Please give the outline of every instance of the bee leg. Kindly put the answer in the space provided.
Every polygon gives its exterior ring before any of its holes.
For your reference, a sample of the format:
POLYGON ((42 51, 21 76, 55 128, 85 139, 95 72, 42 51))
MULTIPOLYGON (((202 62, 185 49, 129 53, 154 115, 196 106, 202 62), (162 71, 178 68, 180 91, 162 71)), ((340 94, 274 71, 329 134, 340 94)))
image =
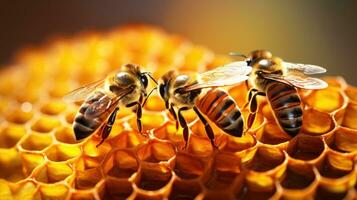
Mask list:
POLYGON ((176 130, 178 130, 179 123, 177 117, 177 115, 174 109, 173 104, 172 105, 171 103, 170 108, 169 110, 171 114, 174 118, 176 122, 176 130))
POLYGON ((246 109, 244 108, 248 107, 249 104, 252 98, 253 94, 254 93, 258 92, 258 90, 254 88, 251 88, 248 93, 248 100, 246 104, 245 104, 243 108, 246 109))
POLYGON ((249 101, 250 105, 250 109, 249 107, 250 113, 248 117, 247 128, 246 132, 247 131, 252 127, 252 126, 255 120, 255 118, 258 106, 257 101, 257 97, 258 95, 262 96, 266 96, 266 94, 262 92, 256 92, 251 98, 250 103, 249 101))
POLYGON ((215 145, 214 140, 214 133, 211 127, 208 122, 200 112, 197 108, 198 107, 193 107, 194 111, 195 111, 199 118, 202 122, 204 124, 206 133, 208 137, 210 140, 211 144, 213 148, 217 149, 219 148, 215 145))
POLYGON ((102 138, 100 142, 95 146, 98 147, 105 141, 105 140, 109 135, 112 129, 112 127, 116 119, 116 115, 119 109, 117 106, 113 112, 108 119, 107 123, 103 125, 100 131, 101 138, 102 138))
POLYGON ((180 125, 183 129, 183 136, 185 141, 185 145, 183 149, 186 149, 188 145, 189 133, 189 131, 186 120, 183 118, 185 117, 183 117, 181 112, 190 109, 187 107, 183 107, 178 110, 178 118, 180 125))
POLYGON ((126 107, 132 107, 136 105, 137 105, 136 111, 137 119, 137 127, 139 132, 143 135, 142 130, 142 125, 141 121, 142 113, 142 107, 140 103, 141 102, 134 102, 127 104, 126 107))

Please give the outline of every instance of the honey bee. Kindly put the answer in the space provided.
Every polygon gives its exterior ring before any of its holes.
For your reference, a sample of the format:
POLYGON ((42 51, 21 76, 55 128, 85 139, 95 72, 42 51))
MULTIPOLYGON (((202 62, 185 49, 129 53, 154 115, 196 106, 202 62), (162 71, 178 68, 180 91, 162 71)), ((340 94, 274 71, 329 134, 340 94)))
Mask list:
POLYGON ((328 86, 326 82, 320 79, 307 76, 313 74, 325 73, 326 69, 319 66, 307 64, 298 64, 286 62, 277 57, 273 57, 269 51, 263 50, 255 50, 247 57, 243 55, 246 59, 247 64, 253 68, 249 79, 253 86, 250 90, 248 96, 248 101, 250 113, 247 124, 248 129, 251 128, 255 118, 258 105, 257 104, 257 96, 266 96, 271 107, 275 118, 281 129, 286 133, 293 137, 299 133, 303 123, 303 110, 301 100, 298 94, 297 88, 314 90, 315 89, 322 89, 328 86))
POLYGON ((121 67, 121 72, 109 74, 106 78, 89 84, 79 88, 71 92, 64 97, 64 100, 68 102, 73 102, 84 101, 81 106, 74 119, 73 128, 76 139, 79 140, 87 137, 97 130, 100 126, 99 135, 101 136, 101 140, 97 146, 98 147, 109 135, 116 118, 116 115, 119 110, 119 106, 124 106, 129 108, 133 108, 136 113, 138 130, 141 134, 142 128, 141 120, 142 112, 142 108, 145 104, 147 99, 156 88, 152 89, 150 93, 147 95, 148 77, 157 84, 154 78, 147 72, 140 72, 140 65, 130 64, 126 64, 121 67))
POLYGON ((179 124, 183 129, 183 136, 185 143, 184 149, 187 147, 189 136, 189 131, 186 120, 183 117, 181 112, 192 108, 204 125, 206 133, 211 142, 212 146, 216 148, 214 141, 214 134, 210 125, 204 116, 205 115, 222 130, 232 136, 239 137, 242 135, 244 123, 240 110, 235 102, 227 92, 216 87, 219 87, 233 85, 245 81, 250 77, 246 76, 251 72, 252 68, 248 66, 246 62, 240 61, 242 62, 234 62, 217 68, 213 70, 198 74, 180 74, 173 70, 168 72, 161 77, 158 84, 158 88, 160 96, 164 100, 166 109, 170 112, 176 121, 176 127, 177 129, 179 124), (201 91, 205 89, 209 89, 205 93, 201 91))

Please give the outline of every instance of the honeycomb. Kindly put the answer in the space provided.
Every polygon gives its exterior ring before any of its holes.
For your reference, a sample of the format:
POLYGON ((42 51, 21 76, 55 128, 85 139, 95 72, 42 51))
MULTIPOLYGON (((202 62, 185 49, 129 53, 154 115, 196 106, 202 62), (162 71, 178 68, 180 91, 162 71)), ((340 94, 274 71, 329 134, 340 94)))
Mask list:
MULTIPOLYGON (((152 71, 156 79, 170 69, 178 69, 182 71, 204 71, 231 61, 229 57, 215 54, 207 48, 194 44, 182 37, 168 33, 156 27, 141 25, 132 25, 101 33, 83 33, 71 38, 56 38, 39 47, 26 49, 18 53, 13 65, 2 68, 0 77, 0 199, 165 199, 357 199, 357 157, 357 88, 350 86, 341 77, 325 77, 330 87, 317 91, 299 91, 304 103, 304 126, 301 134, 294 138, 290 138, 278 128, 266 99, 259 99, 260 105, 257 117, 252 129, 241 138, 234 138, 224 134, 211 123, 215 131, 218 150, 213 150, 200 122, 190 110, 184 114, 190 123, 191 132, 188 149, 183 150, 182 129, 176 130, 174 121, 164 109, 164 105, 157 95, 152 96, 145 107, 142 120, 144 129, 149 134, 145 138, 136 131, 135 115, 124 109, 119 112, 113 129, 108 139, 97 149, 96 145, 101 139, 95 134, 82 141, 75 141, 72 126, 73 118, 80 105, 64 103, 61 97, 71 90, 89 82, 102 78, 125 63, 136 63, 146 67, 142 70, 152 71)), ((246 102, 247 89, 244 83, 227 89, 241 108, 246 102)), ((242 109, 243 114, 247 118, 248 111, 242 109)))

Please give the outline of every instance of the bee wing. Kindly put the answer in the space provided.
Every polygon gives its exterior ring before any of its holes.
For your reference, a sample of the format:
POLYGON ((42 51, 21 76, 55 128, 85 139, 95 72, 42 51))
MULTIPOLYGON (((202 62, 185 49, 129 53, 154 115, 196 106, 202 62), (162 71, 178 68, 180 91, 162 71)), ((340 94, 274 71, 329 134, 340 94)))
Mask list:
POLYGON ((305 76, 289 74, 284 76, 273 74, 265 74, 264 77, 271 80, 277 81, 295 86, 296 87, 304 89, 312 89, 310 90, 317 89, 323 89, 329 86, 328 85, 325 81, 324 81, 318 78, 309 77, 305 76))
POLYGON ((63 97, 63 100, 67 102, 75 102, 84 100, 94 91, 98 88, 102 87, 104 85, 105 79, 102 79, 88 84, 74 90, 69 93, 63 97))
POLYGON ((103 92, 105 94, 102 96, 97 100, 92 101, 84 113, 85 118, 93 118, 98 117, 111 110, 116 107, 121 99, 133 91, 133 89, 129 88, 125 88, 127 89, 122 89, 119 94, 116 94, 116 95, 103 92))
POLYGON ((308 75, 311 74, 316 74, 325 73, 327 70, 324 68, 316 65, 304 64, 291 63, 287 62, 282 62, 282 66, 287 68, 289 70, 296 70, 308 75))
POLYGON ((198 83, 196 84, 190 85, 184 88, 185 91, 189 91, 204 88, 223 86, 233 85, 239 83, 248 79, 250 77, 246 76, 252 71, 252 68, 244 61, 238 61, 240 62, 235 62, 219 67, 216 68, 216 69, 205 72, 198 75, 198 83))

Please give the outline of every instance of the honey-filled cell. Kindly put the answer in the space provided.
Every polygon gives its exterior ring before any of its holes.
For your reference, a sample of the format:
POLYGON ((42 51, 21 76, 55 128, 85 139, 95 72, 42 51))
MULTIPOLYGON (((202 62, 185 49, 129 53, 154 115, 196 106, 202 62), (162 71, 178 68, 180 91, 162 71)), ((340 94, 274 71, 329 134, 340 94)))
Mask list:
POLYGON ((304 110, 303 117, 303 122, 302 131, 307 134, 312 135, 321 135, 330 131, 335 128, 335 123, 332 118, 328 113, 326 113, 311 109, 307 109, 309 110, 304 110))
POLYGON ((36 199, 36 194, 35 196, 38 186, 38 185, 32 181, 28 180, 30 181, 27 181, 21 182, 15 185, 16 186, 12 188, 12 197, 7 197, 10 199, 36 199))
POLYGON ((112 147, 117 148, 134 148, 139 145, 143 143, 146 139, 145 140, 146 136, 142 135, 136 131, 123 131, 117 136, 108 141, 112 147))
POLYGON ((53 117, 49 117, 45 116, 47 117, 42 117, 36 120, 34 124, 32 125, 31 129, 37 132, 44 133, 46 133, 52 131, 54 128, 59 126, 60 125, 60 121, 53 117))
POLYGON ((34 178, 37 181, 43 183, 54 183, 58 182, 63 181, 73 174, 73 170, 69 164, 61 162, 56 162, 48 161, 43 165, 35 169, 34 178))
POLYGON ((123 179, 128 179, 135 173, 136 173, 139 167, 139 163, 134 153, 134 152, 127 150, 119 150, 114 152, 108 157, 107 157, 102 166, 104 174, 105 174, 109 177, 111 177, 123 179))
POLYGON ((23 109, 18 109, 8 110, 5 114, 5 119, 10 122, 18 124, 24 124, 30 120, 33 116, 34 114, 32 110, 31 111, 32 107, 30 103, 29 103, 25 105, 28 105, 23 109))
POLYGON ((323 112, 332 112, 342 107, 344 103, 344 99, 341 93, 342 92, 337 89, 332 87, 328 87, 330 88, 320 90, 316 90, 311 93, 304 101, 305 102, 311 107, 323 112))
POLYGON ((39 191, 40 194, 43 199, 64 199, 68 196, 69 190, 68 186, 67 186, 64 184, 49 184, 45 185, 45 184, 40 186, 39 191))
POLYGON ((23 169, 24 167, 19 153, 16 149, 12 148, 10 149, 0 149, 0 151, 1 155, 7 155, 5 156, 1 156, 0 158, 0 179, 3 179, 12 182, 16 182, 26 178, 26 175, 23 169))
POLYGON ((66 103, 59 101, 52 100, 48 103, 45 103, 41 108, 41 112, 48 115, 57 115, 59 114, 66 109, 66 103))
POLYGON ((75 135, 72 127, 67 126, 63 126, 56 129, 54 135, 57 141, 62 143, 69 144, 75 144, 79 142, 75 139, 75 135))
POLYGON ((147 144, 142 145, 137 151, 137 155, 139 159, 148 162, 153 162, 155 163, 169 160, 173 157, 175 156, 175 150, 174 145, 168 142, 163 142, 154 140, 150 140, 147 144))
POLYGON ((219 144, 219 148, 223 151, 228 152, 238 152, 246 150, 253 147, 257 144, 255 137, 249 134, 245 134, 244 136, 240 137, 233 137, 226 135, 227 136, 222 136, 221 139, 222 142, 219 144))
POLYGON ((32 151, 41 151, 48 147, 53 143, 53 139, 51 135, 43 134, 34 132, 29 134, 28 134, 25 139, 20 142, 20 147, 25 150, 32 151))
POLYGON ((75 145, 69 144, 71 145, 63 144, 55 144, 57 145, 53 145, 48 149, 47 149, 45 153, 48 159, 52 161, 56 161, 58 162, 70 160, 80 155, 81 153, 80 147, 75 145))
POLYGON ((26 130, 23 126, 14 124, 7 124, 1 127, 0 128, 0 148, 10 148, 15 146, 22 137, 26 134, 26 130))
POLYGON ((198 136, 194 134, 192 134, 189 136, 188 145, 185 149, 185 145, 183 141, 181 145, 178 145, 179 150, 180 149, 184 149, 191 153, 200 156, 208 156, 213 154, 214 149, 212 146, 210 140, 206 137, 208 136, 198 136))

